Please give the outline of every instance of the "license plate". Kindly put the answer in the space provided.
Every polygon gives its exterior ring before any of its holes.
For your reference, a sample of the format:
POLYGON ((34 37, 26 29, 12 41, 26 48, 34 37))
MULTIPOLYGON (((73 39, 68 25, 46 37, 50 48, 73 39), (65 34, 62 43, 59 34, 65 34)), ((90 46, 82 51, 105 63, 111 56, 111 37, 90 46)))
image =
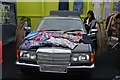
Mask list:
POLYGON ((62 73, 66 73, 67 72, 67 68, 66 67, 56 66, 40 66, 40 71, 43 72, 51 72, 62 73))

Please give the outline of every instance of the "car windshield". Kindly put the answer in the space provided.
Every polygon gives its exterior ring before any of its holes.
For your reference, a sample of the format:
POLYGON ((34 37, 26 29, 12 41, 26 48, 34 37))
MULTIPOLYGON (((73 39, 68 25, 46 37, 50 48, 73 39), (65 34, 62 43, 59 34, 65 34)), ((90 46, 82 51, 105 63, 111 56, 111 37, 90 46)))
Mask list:
POLYGON ((37 29, 37 31, 41 29, 44 30, 52 30, 50 31, 54 30, 52 31, 59 30, 64 31, 73 30, 77 30, 84 31, 84 27, 82 21, 77 19, 53 19, 49 18, 51 19, 43 19, 39 24, 37 27, 36 31, 37 29))

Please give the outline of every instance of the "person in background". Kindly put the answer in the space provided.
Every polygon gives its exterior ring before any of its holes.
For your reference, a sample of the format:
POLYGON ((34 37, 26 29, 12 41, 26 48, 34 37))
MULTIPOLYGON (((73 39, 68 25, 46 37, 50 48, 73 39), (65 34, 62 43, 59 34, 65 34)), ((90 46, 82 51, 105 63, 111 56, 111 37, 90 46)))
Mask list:
POLYGON ((90 23, 94 20, 95 20, 94 14, 92 10, 89 10, 87 14, 87 17, 85 18, 83 23, 84 23, 87 33, 89 33, 90 27, 91 29, 91 24, 90 23))

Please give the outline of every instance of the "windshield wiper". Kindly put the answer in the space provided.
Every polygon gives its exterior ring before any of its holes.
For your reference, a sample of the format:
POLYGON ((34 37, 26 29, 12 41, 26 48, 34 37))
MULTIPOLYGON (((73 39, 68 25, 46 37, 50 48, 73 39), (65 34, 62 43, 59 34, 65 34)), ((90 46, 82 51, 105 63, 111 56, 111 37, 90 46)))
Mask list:
POLYGON ((60 31, 62 30, 54 29, 50 29, 46 30, 43 31, 60 31))
POLYGON ((80 31, 84 31, 80 29, 70 29, 72 30, 68 30, 63 33, 71 32, 80 31))

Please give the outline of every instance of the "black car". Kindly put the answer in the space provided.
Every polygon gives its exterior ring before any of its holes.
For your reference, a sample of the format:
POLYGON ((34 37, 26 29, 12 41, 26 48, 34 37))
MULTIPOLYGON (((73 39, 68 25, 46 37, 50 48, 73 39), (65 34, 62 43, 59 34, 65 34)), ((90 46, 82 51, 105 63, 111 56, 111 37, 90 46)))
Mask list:
POLYGON ((16 56, 17 54, 17 59, 16 64, 20 69, 23 73, 30 71, 32 71, 36 70, 40 72, 45 72, 62 73, 66 73, 70 70, 68 69, 85 69, 83 68, 91 69, 95 67, 94 60, 95 56, 95 52, 94 45, 90 37, 92 33, 92 31, 95 32, 94 30, 91 30, 91 34, 87 34, 81 19, 79 18, 81 17, 69 16, 64 16, 66 17, 58 16, 51 16, 47 17, 43 17, 37 26, 34 32, 29 33, 24 39, 21 45, 17 51, 16 56))

